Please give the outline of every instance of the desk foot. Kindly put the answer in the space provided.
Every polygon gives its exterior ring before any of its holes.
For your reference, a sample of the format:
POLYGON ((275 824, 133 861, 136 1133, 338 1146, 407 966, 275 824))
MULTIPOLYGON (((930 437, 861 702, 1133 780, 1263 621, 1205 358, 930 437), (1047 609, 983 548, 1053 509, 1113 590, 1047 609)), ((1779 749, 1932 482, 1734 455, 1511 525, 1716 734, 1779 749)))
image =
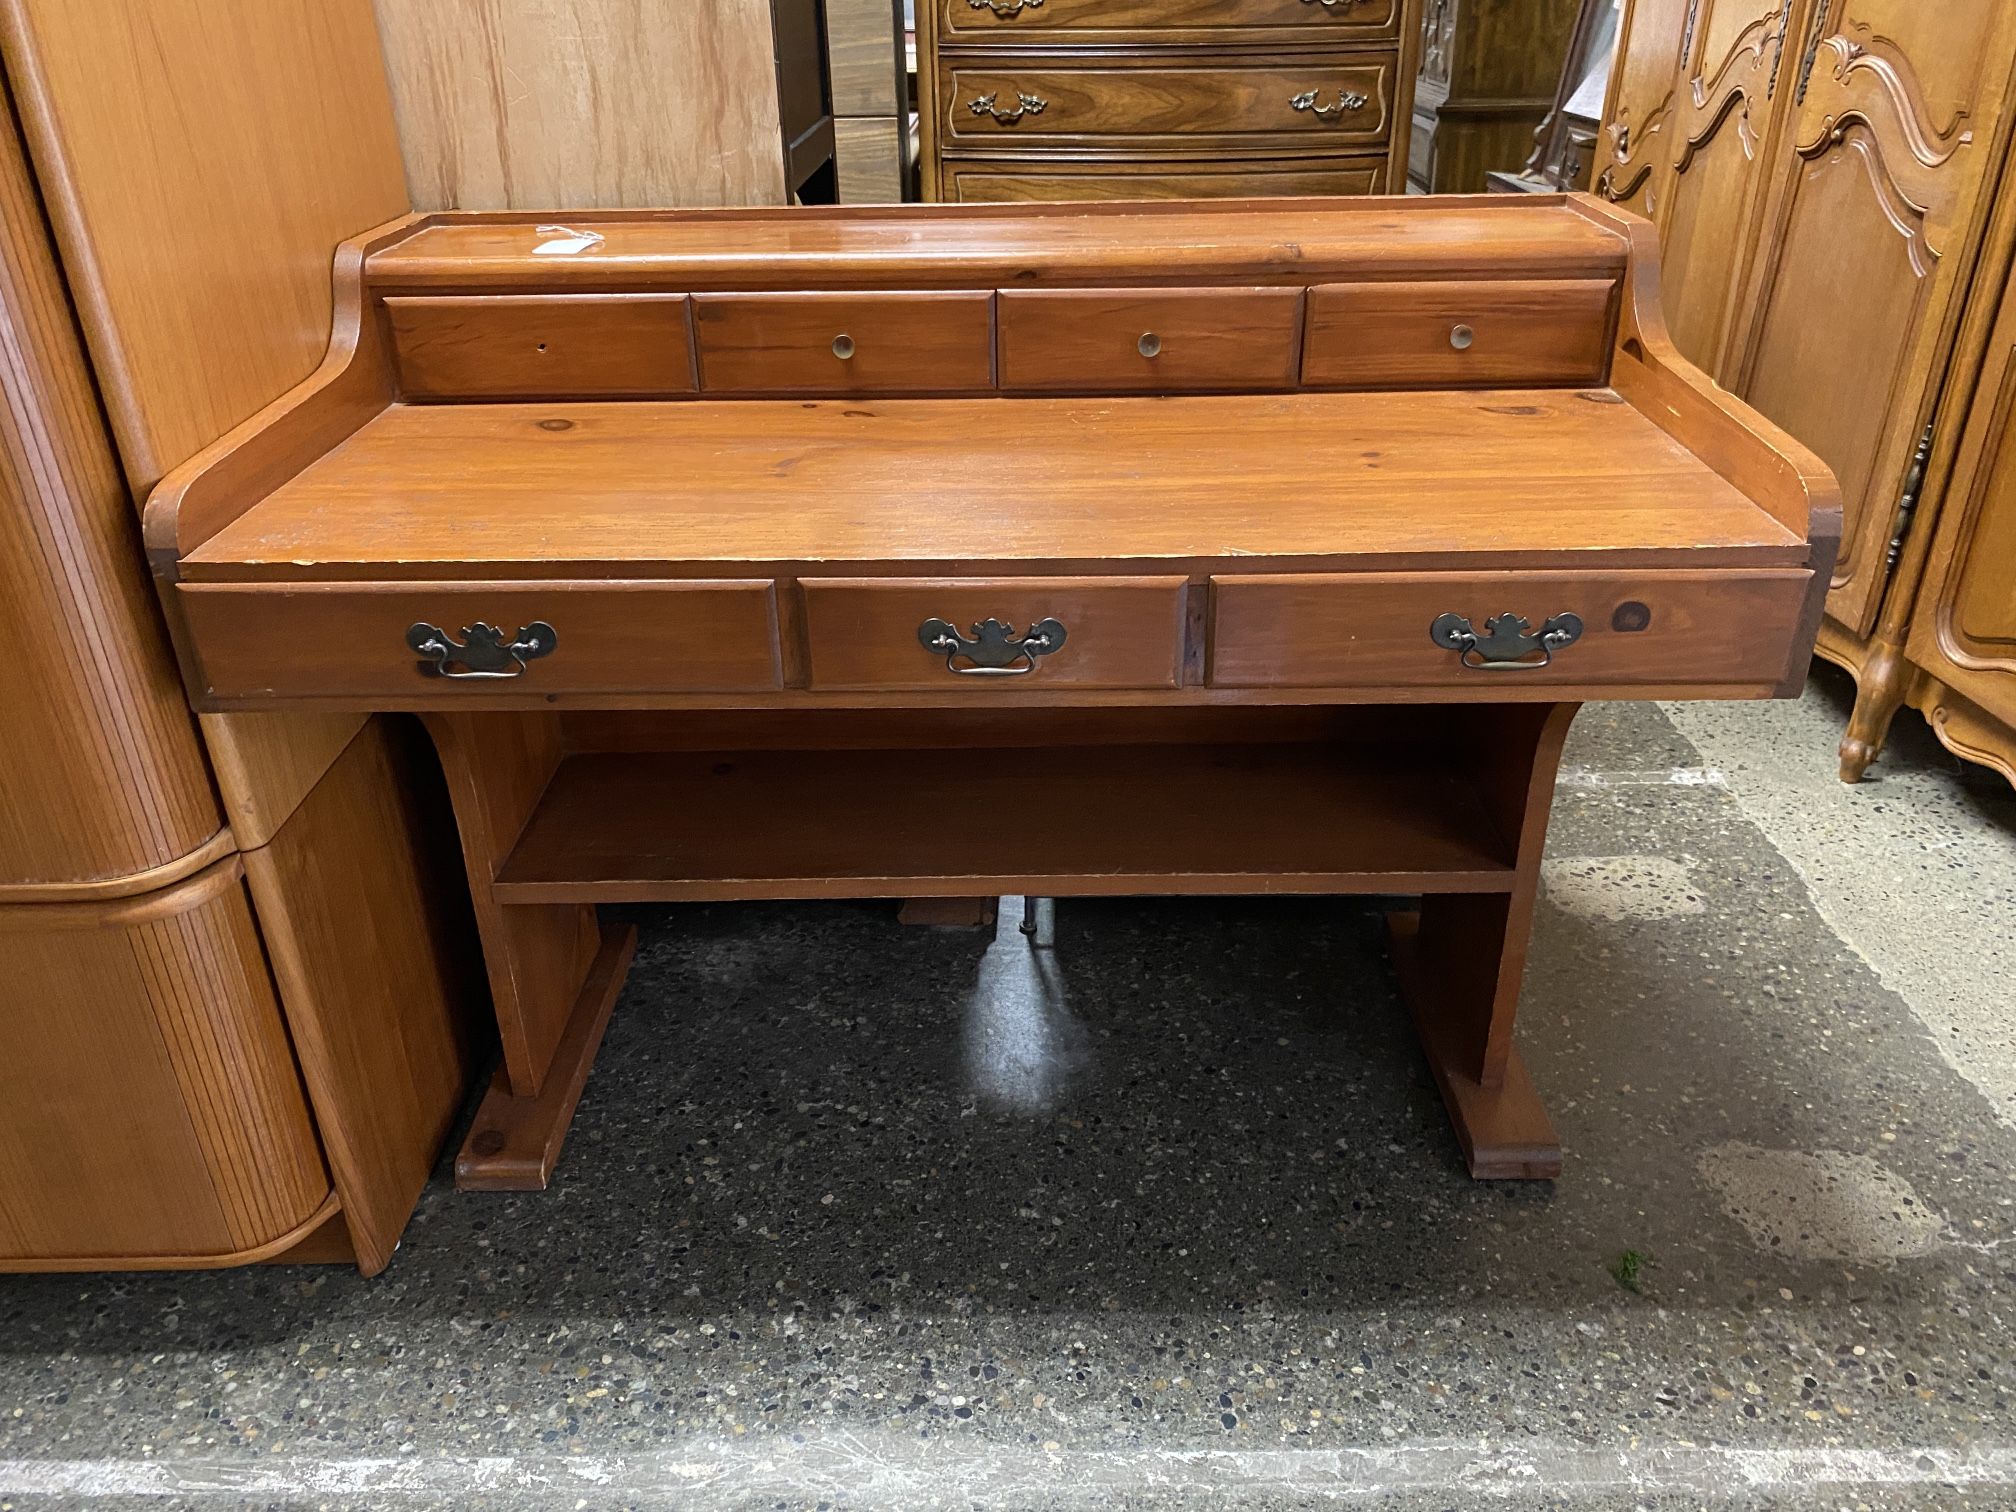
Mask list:
POLYGON ((456 1187, 465 1191, 522 1191, 546 1188, 636 948, 635 927, 603 928, 600 946, 572 1008, 540 1093, 534 1097, 513 1096, 503 1067, 495 1075, 456 1161, 456 1187))
POLYGON ((1484 1087, 1464 1067, 1475 1062, 1475 1055, 1465 1056, 1458 1041, 1466 1016, 1421 960, 1418 941, 1420 915, 1407 910, 1386 914, 1389 945, 1396 973, 1472 1177, 1479 1179, 1556 1179, 1564 1167, 1558 1138, 1516 1048, 1508 1049, 1499 1086, 1484 1087))

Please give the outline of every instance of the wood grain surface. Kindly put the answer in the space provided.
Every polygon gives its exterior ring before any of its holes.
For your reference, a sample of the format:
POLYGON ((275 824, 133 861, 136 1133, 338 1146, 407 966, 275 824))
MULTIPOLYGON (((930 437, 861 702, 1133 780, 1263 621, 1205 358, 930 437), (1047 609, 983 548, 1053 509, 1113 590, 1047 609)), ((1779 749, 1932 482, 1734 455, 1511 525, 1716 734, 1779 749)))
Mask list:
POLYGON ((1312 387, 1447 388, 1603 383, 1608 371, 1616 286, 1601 280, 1499 280, 1491 281, 1392 282, 1318 286, 1310 290, 1301 379, 1312 387))
POLYGON ((1514 566, 1679 549, 1769 565, 1804 562, 1804 543, 1633 408, 1610 397, 1558 390, 1157 398, 667 403, 394 407, 189 553, 180 566, 185 581, 385 574, 436 577, 448 560, 486 574, 550 576, 560 542, 573 571, 679 563, 717 575, 727 562, 904 564, 905 570, 958 570, 961 563, 1204 561, 1236 556, 1514 566))
POLYGON ((84 884, 147 890, 169 879, 152 874, 199 854, 218 836, 223 822, 140 552, 138 531, 18 134, 0 130, 0 509, 0 601, 7 605, 10 646, 0 661, 0 707, 7 709, 7 752, 0 764, 0 898, 51 896, 84 884))
POLYGON ((775 204, 785 198, 777 78, 769 0, 548 0, 533 6, 504 0, 376 0, 414 201, 423 209, 572 208, 595 206, 775 204))
POLYGON ((255 1249, 291 1232, 319 1210, 330 1188, 235 856, 169 889, 121 902, 0 906, 0 970, 9 984, 2 1011, 8 1053, 0 1058, 0 1265, 90 1256, 112 1266, 137 1257, 202 1258, 255 1249))

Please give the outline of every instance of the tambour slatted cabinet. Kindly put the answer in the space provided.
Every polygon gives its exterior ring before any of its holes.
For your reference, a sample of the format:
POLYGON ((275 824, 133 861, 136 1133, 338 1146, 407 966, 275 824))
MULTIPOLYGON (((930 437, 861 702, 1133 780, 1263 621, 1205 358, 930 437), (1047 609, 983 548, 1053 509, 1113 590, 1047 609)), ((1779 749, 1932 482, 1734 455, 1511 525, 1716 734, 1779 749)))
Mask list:
POLYGON ((1327 200, 573 216, 560 246, 529 217, 411 217, 345 249, 332 354, 318 375, 162 484, 147 510, 147 537, 198 708, 418 710, 445 764, 493 984, 504 1062, 458 1164, 466 1186, 543 1184, 623 976, 630 935, 598 922, 595 904, 636 900, 1298 892, 1420 896, 1391 926, 1396 961, 1472 1171, 1483 1176, 1552 1176, 1559 1146, 1510 1039, 1556 760, 1579 699, 1785 696, 1801 686, 1838 529, 1835 485, 1815 459, 1678 358, 1661 324, 1650 226, 1591 200, 1327 200))

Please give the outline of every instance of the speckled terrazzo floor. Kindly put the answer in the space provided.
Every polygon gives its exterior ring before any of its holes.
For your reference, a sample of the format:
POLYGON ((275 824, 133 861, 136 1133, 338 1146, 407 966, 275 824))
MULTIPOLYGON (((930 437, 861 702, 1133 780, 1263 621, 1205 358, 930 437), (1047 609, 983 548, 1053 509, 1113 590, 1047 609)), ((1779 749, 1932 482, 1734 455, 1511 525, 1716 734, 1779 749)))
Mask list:
POLYGON ((1055 949, 1032 952, 1019 935, 901 929, 880 906, 717 907, 641 912, 645 940, 552 1191, 520 1197, 460 1197, 437 1179, 389 1272, 370 1283, 337 1269, 0 1279, 0 1507, 1306 1507, 2016 1507, 2016 1247, 2015 1013, 1998 970, 2016 903, 2016 801, 1997 777, 1963 770, 1907 720, 1877 782, 1848 791, 1827 775, 1843 692, 1825 676, 1801 704, 1722 711, 1595 707, 1579 723, 1560 796, 1521 1029, 1526 1056, 1568 1146, 1557 1186, 1469 1182, 1385 974, 1374 914, 1363 901, 1068 902, 1055 912, 1055 949), (1635 1290, 1612 1273, 1639 1255, 1635 1290))

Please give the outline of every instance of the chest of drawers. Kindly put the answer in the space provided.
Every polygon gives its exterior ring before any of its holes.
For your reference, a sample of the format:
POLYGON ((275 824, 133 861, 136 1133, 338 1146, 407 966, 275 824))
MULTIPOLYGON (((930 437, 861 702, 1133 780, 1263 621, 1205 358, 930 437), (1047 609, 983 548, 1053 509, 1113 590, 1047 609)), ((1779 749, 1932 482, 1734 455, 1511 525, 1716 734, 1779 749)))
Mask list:
MULTIPOLYGON (((149 504, 146 533, 197 708, 410 710, 426 718, 446 769, 496 1001, 505 1064, 458 1168, 470 1186, 543 1183, 623 973, 627 936, 597 919, 601 903, 713 899, 1297 892, 1420 896, 1391 937, 1467 1160, 1481 1176, 1552 1176, 1560 1152, 1510 1039, 1556 760, 1579 699, 1783 696, 1802 681, 1839 519, 1833 481, 1808 454, 1676 356, 1659 315, 1649 226, 1583 198, 1273 201, 586 215, 558 252, 531 218, 456 214, 401 221, 341 254, 331 354, 319 374, 166 481, 149 504)), ((1296 13, 1249 0, 1212 9, 1263 30, 1296 13)), ((1046 25, 1131 13, 1045 0, 1046 25)))
POLYGON ((919 88, 926 198, 968 202, 1265 195, 1378 194, 1403 189, 1419 30, 1416 0, 918 0, 919 88))

